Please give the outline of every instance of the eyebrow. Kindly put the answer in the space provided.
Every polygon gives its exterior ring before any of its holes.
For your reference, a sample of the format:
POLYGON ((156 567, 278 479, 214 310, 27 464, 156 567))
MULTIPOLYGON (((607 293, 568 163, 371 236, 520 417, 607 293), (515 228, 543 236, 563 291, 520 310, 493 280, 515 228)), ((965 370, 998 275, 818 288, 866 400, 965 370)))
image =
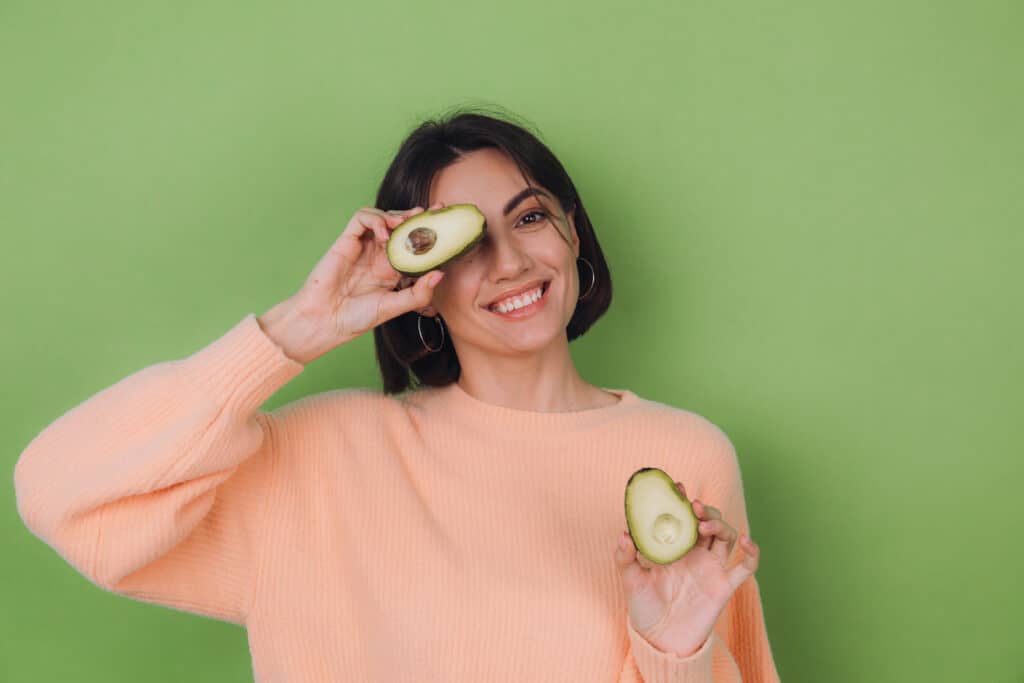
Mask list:
POLYGON ((508 214, 512 212, 519 203, 528 197, 533 196, 545 196, 551 199, 555 199, 549 193, 540 188, 528 187, 517 194, 508 201, 503 210, 503 215, 507 216, 508 214))

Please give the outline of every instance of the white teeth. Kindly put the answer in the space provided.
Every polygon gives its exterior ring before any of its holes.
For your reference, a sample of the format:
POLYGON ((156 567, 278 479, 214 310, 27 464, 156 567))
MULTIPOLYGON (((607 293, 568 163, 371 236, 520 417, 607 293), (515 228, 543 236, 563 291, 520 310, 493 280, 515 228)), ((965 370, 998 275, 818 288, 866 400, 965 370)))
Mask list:
POLYGON ((498 312, 505 313, 521 308, 534 302, 542 296, 543 292, 543 285, 526 294, 511 298, 490 306, 490 310, 498 312))

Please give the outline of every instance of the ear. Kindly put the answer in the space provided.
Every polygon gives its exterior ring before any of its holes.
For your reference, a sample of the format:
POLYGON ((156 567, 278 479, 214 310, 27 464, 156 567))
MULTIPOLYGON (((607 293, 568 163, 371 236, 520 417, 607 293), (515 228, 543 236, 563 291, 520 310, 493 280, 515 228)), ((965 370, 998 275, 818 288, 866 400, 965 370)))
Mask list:
POLYGON ((576 208, 574 204, 571 208, 567 215, 570 228, 570 235, 573 249, 577 258, 579 257, 580 247, 580 243, 575 224, 575 218, 576 208))

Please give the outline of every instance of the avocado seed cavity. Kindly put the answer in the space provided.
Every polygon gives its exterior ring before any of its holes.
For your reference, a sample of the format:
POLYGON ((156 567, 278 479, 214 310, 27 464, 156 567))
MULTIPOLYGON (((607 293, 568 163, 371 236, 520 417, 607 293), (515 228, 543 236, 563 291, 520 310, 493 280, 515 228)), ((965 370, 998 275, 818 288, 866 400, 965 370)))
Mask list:
POLYGON ((652 525, 651 535, 657 541, 664 544, 673 544, 681 534, 682 528, 680 520, 671 514, 663 513, 656 518, 652 525))

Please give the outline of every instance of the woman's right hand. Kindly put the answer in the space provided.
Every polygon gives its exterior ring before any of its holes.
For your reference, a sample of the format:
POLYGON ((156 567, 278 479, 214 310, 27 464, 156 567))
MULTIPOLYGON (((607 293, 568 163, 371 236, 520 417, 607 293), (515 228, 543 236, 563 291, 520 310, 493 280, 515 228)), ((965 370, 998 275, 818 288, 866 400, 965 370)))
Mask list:
MULTIPOLYGON (((383 323, 406 312, 429 305, 433 294, 432 276, 443 273, 436 269, 416 278, 412 286, 396 290, 398 283, 413 281, 394 270, 387 257, 385 249, 391 230, 409 218, 425 210, 418 206, 404 211, 385 211, 370 207, 358 209, 336 241, 316 265, 299 291, 270 310, 259 319, 261 327, 292 358, 305 364, 383 323)), ((443 208, 444 204, 438 201, 427 210, 443 208)))

